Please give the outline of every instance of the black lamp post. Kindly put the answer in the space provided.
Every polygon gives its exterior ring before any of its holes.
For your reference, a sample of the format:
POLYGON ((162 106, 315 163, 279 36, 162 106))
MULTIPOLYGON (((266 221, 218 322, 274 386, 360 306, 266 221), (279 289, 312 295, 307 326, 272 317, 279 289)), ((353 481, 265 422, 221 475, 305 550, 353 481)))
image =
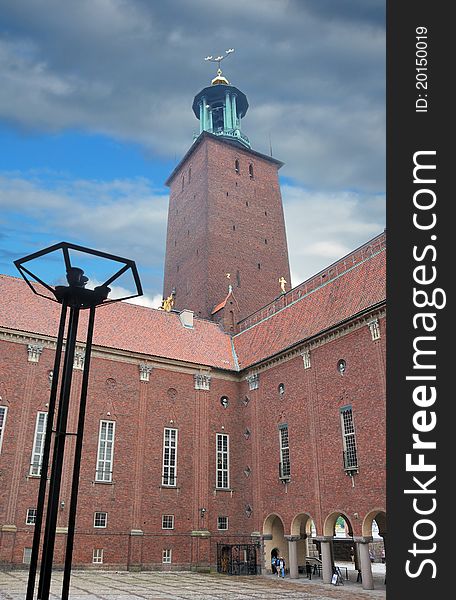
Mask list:
POLYGON ((142 288, 134 261, 68 243, 62 242, 13 262, 29 286, 36 294, 61 304, 61 313, 57 339, 56 350, 41 468, 41 473, 26 600, 33 600, 44 511, 47 495, 47 506, 44 535, 42 547, 40 575, 37 599, 42 600, 49 599, 61 481, 66 437, 71 434, 66 430, 80 310, 87 309, 89 313, 85 345, 85 357, 80 398, 70 503, 62 593, 62 600, 68 600, 71 571, 83 436, 91 351, 96 307, 102 305, 142 295, 142 288), (34 274, 41 260, 63 258, 68 285, 53 285, 45 281, 45 276, 34 274), (82 269, 73 264, 75 259, 80 263, 97 260, 112 272, 102 284, 91 289, 85 287, 89 281, 82 269), (109 286, 124 276, 130 276, 135 292, 125 296, 108 299, 111 290, 109 286), (54 434, 54 443, 50 473, 49 490, 47 485, 52 434, 54 434), (57 403, 57 395, 59 395, 57 418, 53 419, 57 403), (65 338, 66 340, 62 369, 61 361, 65 338))

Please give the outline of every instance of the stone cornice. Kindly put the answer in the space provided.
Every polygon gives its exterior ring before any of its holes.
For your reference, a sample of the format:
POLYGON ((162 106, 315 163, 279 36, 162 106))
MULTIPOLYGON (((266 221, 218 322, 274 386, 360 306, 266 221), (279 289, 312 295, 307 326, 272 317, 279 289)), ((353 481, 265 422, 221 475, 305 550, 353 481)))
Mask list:
MULTIPOLYGON (((153 368, 188 374, 193 377, 196 372, 206 374, 218 379, 241 382, 251 375, 255 375, 302 355, 304 351, 311 351, 325 344, 349 334, 364 327, 368 327, 373 318, 382 319, 386 316, 386 307, 384 302, 382 306, 370 311, 366 311, 361 315, 336 326, 310 339, 303 340, 292 347, 281 352, 256 364, 241 370, 224 370, 195 363, 189 363, 163 357, 150 356, 125 350, 92 346, 92 358, 98 358, 131 364, 139 366, 145 362, 153 368)), ((56 339, 48 336, 18 331, 0 327, 0 341, 4 341, 26 345, 31 344, 40 344, 46 349, 56 350, 56 339)), ((78 344, 77 349, 84 350, 85 344, 78 344)), ((371 343, 378 343, 377 339, 371 343)))
MULTIPOLYGON (((213 377, 230 381, 239 381, 239 374, 235 371, 224 370, 195 363, 190 363, 168 358, 162 357, 151 356, 119 349, 106 348, 93 345, 92 350, 91 357, 131 364, 138 366, 146 362, 154 369, 160 369, 189 374, 193 376, 195 372, 209 374, 213 377)), ((26 345, 40 343, 44 348, 55 350, 56 346, 56 338, 12 330, 0 327, 0 341, 4 341, 26 345)), ((84 350, 86 345, 78 343, 77 350, 84 350)))

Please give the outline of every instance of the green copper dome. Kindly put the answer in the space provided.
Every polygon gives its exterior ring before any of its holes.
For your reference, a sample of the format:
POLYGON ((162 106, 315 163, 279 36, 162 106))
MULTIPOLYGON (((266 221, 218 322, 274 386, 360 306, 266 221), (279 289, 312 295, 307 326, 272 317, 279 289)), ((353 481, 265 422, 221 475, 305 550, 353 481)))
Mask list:
POLYGON ((222 76, 219 68, 217 77, 212 80, 212 85, 205 88, 195 96, 192 107, 195 115, 200 122, 200 133, 207 131, 215 135, 227 138, 238 142, 244 146, 250 148, 250 143, 247 137, 241 131, 241 120, 245 115, 248 109, 248 102, 245 94, 235 87, 229 84, 228 80, 222 76))

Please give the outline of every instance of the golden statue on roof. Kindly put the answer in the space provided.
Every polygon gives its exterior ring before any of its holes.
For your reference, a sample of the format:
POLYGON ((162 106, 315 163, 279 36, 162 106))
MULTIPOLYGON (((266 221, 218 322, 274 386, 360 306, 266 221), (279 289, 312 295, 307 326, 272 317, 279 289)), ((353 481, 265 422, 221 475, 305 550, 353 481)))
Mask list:
POLYGON ((169 312, 173 309, 175 300, 175 290, 173 289, 171 293, 168 297, 163 299, 160 308, 162 310, 166 310, 164 311, 169 312))
POLYGON ((283 276, 281 276, 278 281, 279 281, 281 289, 281 293, 284 294, 286 293, 285 285, 287 282, 283 276))
POLYGON ((225 51, 225 55, 221 55, 214 57, 212 55, 205 57, 205 61, 215 62, 218 64, 217 75, 211 82, 212 85, 222 84, 229 85, 229 81, 222 74, 221 66, 220 65, 222 60, 226 58, 230 54, 234 52, 234 48, 231 48, 225 51))

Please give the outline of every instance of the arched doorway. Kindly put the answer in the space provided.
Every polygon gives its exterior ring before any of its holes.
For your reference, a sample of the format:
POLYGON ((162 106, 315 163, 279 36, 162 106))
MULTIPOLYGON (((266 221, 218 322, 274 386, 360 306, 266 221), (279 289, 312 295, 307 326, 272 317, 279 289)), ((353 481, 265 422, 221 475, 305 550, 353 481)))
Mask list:
POLYGON ((301 573, 305 571, 306 559, 310 558, 319 558, 319 552, 318 547, 312 540, 316 535, 316 529, 313 521, 311 517, 308 513, 300 513, 294 517, 291 526, 291 534, 290 539, 296 543, 296 554, 298 569, 301 573))
POLYGON ((341 511, 335 511, 328 515, 324 523, 323 530, 325 540, 321 542, 321 547, 323 578, 325 583, 330 583, 335 569, 335 561, 344 562, 347 570, 353 561, 356 570, 358 561, 355 543, 353 539, 353 528, 348 516, 341 511))
POLYGON ((327 517, 324 528, 324 535, 333 537, 333 559, 336 561, 340 561, 349 562, 356 559, 356 553, 354 553, 353 530, 351 523, 347 516, 341 512, 335 512, 327 517))
POLYGON ((386 512, 382 509, 374 509, 368 513, 364 519, 362 527, 363 536, 368 537, 372 537, 372 541, 369 545, 369 553, 371 561, 386 564, 386 541, 387 533, 386 512))
POLYGON ((284 526, 281 518, 276 514, 271 514, 265 519, 263 527, 264 551, 265 560, 266 564, 264 566, 266 572, 271 573, 272 569, 271 560, 273 555, 273 551, 277 552, 276 556, 282 556, 285 560, 287 566, 288 564, 288 543, 284 536, 284 526))
POLYGON ((271 551, 269 559, 271 564, 272 574, 276 574, 277 572, 276 566, 276 562, 280 555, 279 549, 275 546, 271 551))

